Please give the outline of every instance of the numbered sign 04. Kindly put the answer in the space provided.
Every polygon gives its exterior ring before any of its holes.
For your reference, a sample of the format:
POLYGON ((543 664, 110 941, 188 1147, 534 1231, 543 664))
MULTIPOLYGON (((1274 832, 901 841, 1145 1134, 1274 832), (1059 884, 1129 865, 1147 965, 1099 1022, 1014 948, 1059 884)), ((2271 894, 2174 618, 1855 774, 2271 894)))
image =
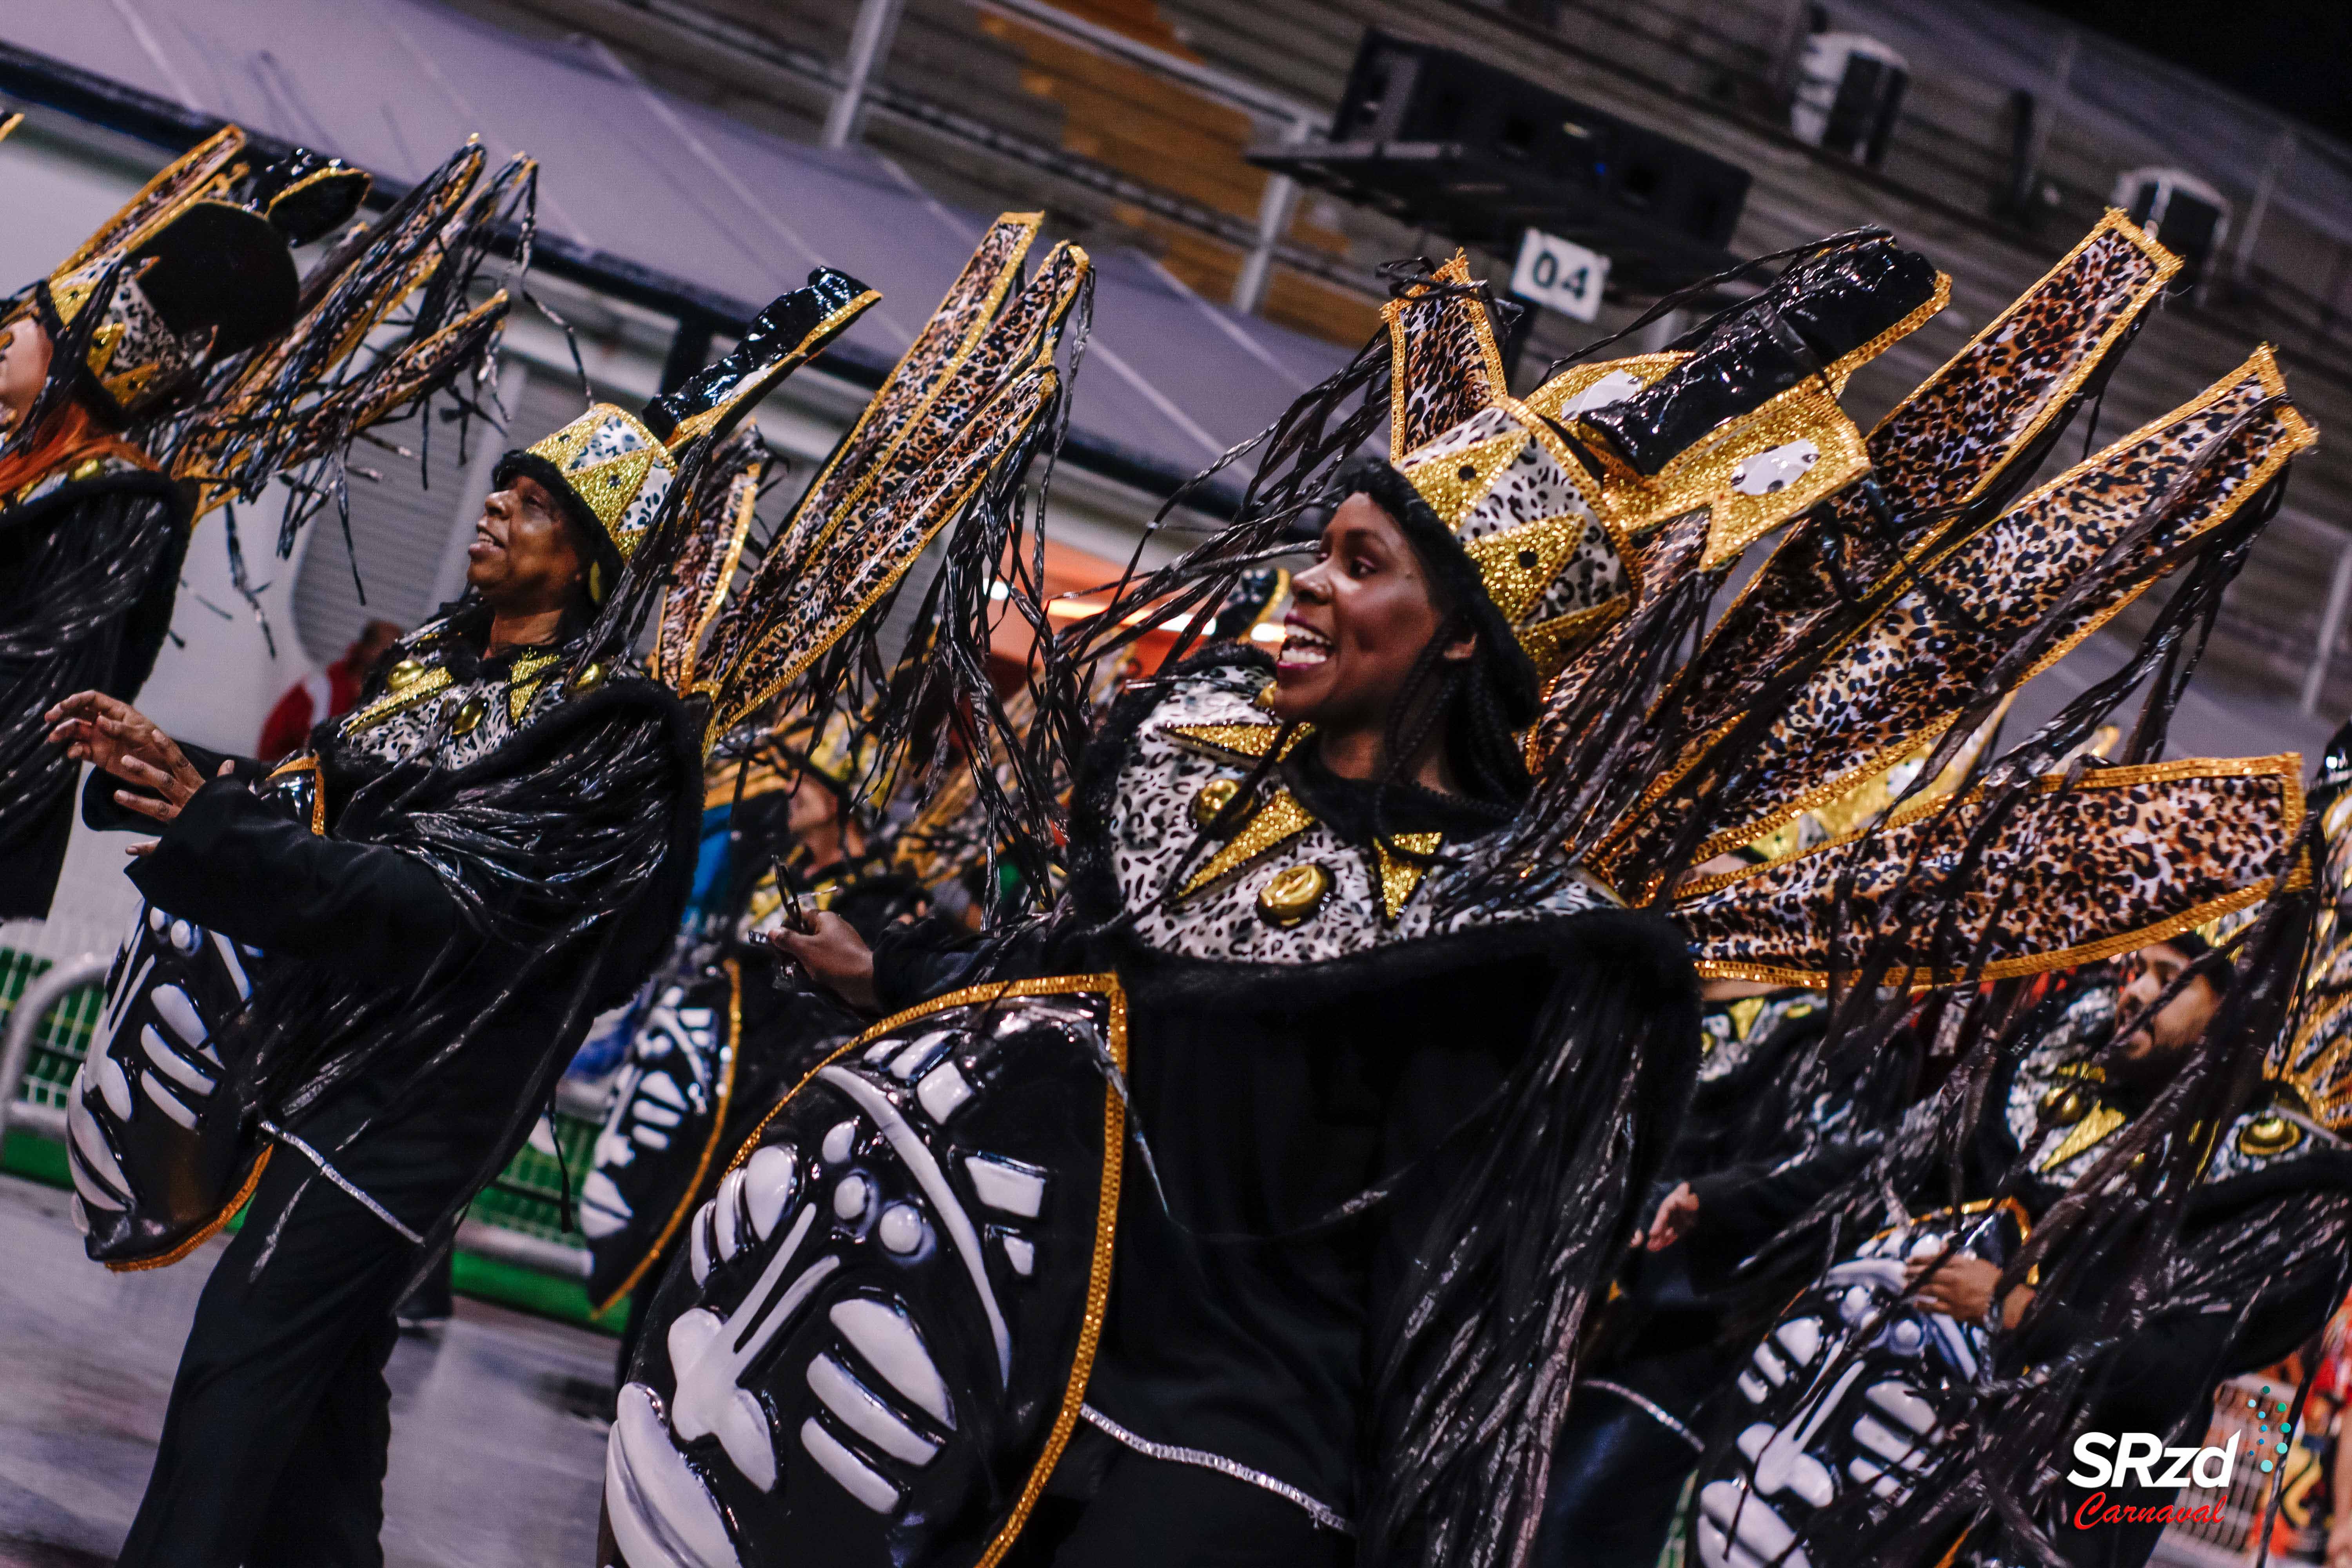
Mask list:
POLYGON ((1513 294, 1588 323, 1596 319, 1605 287, 1609 265, 1608 257, 1531 227, 1525 232, 1509 288, 1513 294))

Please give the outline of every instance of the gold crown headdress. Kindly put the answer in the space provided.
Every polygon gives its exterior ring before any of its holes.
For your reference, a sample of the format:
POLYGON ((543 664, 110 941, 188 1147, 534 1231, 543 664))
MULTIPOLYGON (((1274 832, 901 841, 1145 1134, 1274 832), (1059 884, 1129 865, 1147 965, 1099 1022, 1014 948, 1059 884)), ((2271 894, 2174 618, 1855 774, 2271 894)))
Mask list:
MULTIPOLYGON (((1687 362, 1716 351, 1704 332, 1696 349, 1570 367, 1521 401, 1509 396, 1486 301, 1460 253, 1384 308, 1391 353, 1391 460, 1353 464, 1339 483, 1372 493, 1445 574, 1463 579, 1528 660, 1537 688, 1554 677, 1572 651, 1642 597, 1637 542, 1668 519, 1705 510, 1709 523, 1702 566, 1729 562, 1757 538, 1865 472, 1861 437, 1836 405, 1836 393, 1855 366, 1882 352, 1943 306, 1949 281, 1924 261, 1882 239, 1864 239, 1791 274, 1755 313, 1778 306, 1805 348, 1780 363, 1748 340, 1733 342, 1759 393, 1710 401, 1700 376, 1651 394, 1687 362), (1808 293, 1842 292, 1843 316, 1804 310, 1808 293), (1471 571, 1450 572, 1454 544, 1471 571)), ((1738 338, 1742 317, 1716 330, 1716 337, 1738 338)))
POLYGON ((823 267, 812 270, 806 286, 772 301, 728 355, 648 405, 641 418, 614 405, 600 403, 526 449, 509 453, 498 468, 499 483, 524 473, 575 502, 611 549, 614 569, 627 566, 656 523, 678 474, 678 454, 698 438, 721 439, 781 381, 824 349, 881 296, 848 275, 823 267))
POLYGON ((231 125, 168 165, 30 292, 29 308, 60 350, 73 345, 51 373, 68 379, 104 415, 118 424, 140 417, 190 381, 205 360, 226 361, 276 337, 294 323, 301 300, 292 247, 317 238, 355 213, 369 186, 366 174, 304 151, 262 169, 245 161, 246 134, 231 125))

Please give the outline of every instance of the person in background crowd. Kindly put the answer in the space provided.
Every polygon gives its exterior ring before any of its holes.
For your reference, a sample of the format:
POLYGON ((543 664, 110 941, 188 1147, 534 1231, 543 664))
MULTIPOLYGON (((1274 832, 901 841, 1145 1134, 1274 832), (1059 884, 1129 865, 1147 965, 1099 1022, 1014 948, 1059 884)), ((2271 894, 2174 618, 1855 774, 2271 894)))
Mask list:
MULTIPOLYGON (((2179 1258, 2166 1276, 2165 1298, 2135 1330, 2102 1344, 2103 1271, 2079 1276, 2028 1317, 2048 1280, 2001 1287, 2004 1264, 1967 1246, 1948 1256, 1925 1243, 1909 1251, 1903 1276, 1920 1307, 1958 1324, 1995 1325, 2016 1337, 2000 1351, 2013 1367, 2051 1365, 2081 1347, 2097 1357, 2083 1430, 2174 1434, 2189 1431, 2220 1380, 2275 1363, 2316 1331, 2344 1289, 2340 1253, 2311 1240, 2339 1233, 2348 1208, 2339 1142, 2316 1137, 2263 1100, 2226 1126, 2188 1205, 2179 1258)), ((1990 1093, 1960 1158, 1969 1199, 1982 1201, 2011 1190, 2035 1226, 2114 1148, 2140 1134, 2137 1119, 2167 1114, 2167 1092, 2217 1016, 2231 982, 2204 935, 2189 931, 2139 949, 2112 978, 2091 972, 1990 1093), (2031 1173, 2022 1184, 2003 1184, 2022 1165, 2031 1173)), ((1774 1167, 1735 1167, 1680 1185, 1661 1203, 1645 1241, 1653 1253, 1688 1245, 1692 1274, 1705 1288, 1727 1278, 1738 1261, 1874 1181, 1865 1173, 1879 1140, 1870 1137, 1774 1167)), ((2174 1500, 2175 1487, 2130 1486, 2120 1479, 2100 1489, 2068 1483, 2043 1502, 2060 1555, 2081 1568, 2135 1568, 2147 1561, 2165 1525, 2150 1515, 2174 1500), (2071 1528, 2087 1507, 2136 1510, 2071 1528)), ((1853 1417, 1838 1415, 1843 1385, 1798 1413, 1733 1401, 1727 1428, 1771 1417, 1807 1433, 1806 1443, 1832 1443, 1853 1417)), ((1925 1487, 1964 1485, 1962 1455, 1941 1426, 1918 1440, 1912 1469, 1925 1487)), ((1947 1560, 1957 1564, 2007 1563, 1984 1533, 1968 1533, 1947 1560)), ((1769 1506, 1785 1518, 1794 1504, 1758 1493, 1744 1507, 1759 1519, 1769 1506)), ((1906 1192, 1915 1211, 1935 1203, 1933 1175, 1906 1192)), ((1811 1311, 1801 1297, 1782 1320, 1811 1311)), ((1925 1235, 1934 1215, 1914 1216, 1925 1235)))
POLYGON ((256 753, 259 761, 274 763, 302 748, 313 725, 352 710, 383 655, 402 635, 402 628, 392 621, 377 618, 368 621, 340 658, 288 688, 264 721, 256 753))

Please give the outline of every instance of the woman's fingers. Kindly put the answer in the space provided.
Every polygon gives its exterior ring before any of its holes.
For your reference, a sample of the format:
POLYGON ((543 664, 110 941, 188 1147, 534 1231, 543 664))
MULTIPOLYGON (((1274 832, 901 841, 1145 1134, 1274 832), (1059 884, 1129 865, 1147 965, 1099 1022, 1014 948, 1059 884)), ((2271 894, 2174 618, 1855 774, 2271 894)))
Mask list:
POLYGON ((179 813, 179 803, 163 801, 125 790, 118 790, 115 794, 116 802, 126 809, 164 823, 173 822, 179 813))
POLYGON ((157 847, 158 840, 145 840, 126 847, 126 855, 132 858, 144 858, 152 853, 157 847))
POLYGON ((103 704, 110 700, 104 694, 94 690, 84 690, 73 694, 61 700, 48 710, 45 717, 53 722, 64 718, 89 716, 101 710, 103 704))
POLYGON ((110 771, 129 782, 144 785, 177 804, 183 804, 193 790, 185 780, 137 754, 126 754, 116 761, 110 771))

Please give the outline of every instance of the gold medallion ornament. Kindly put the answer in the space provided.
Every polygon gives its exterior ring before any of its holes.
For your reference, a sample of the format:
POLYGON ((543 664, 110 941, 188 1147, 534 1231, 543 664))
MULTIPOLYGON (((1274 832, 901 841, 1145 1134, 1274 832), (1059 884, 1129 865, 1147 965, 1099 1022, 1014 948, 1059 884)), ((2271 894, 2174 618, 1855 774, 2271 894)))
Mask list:
POLYGON ((1204 830, 1208 829, 1240 791, 1239 781, 1229 778, 1217 778, 1206 783, 1194 798, 1190 813, 1193 825, 1204 830))
POLYGON ((393 666, 387 676, 387 688, 393 691, 401 691, 413 685, 427 673, 428 667, 414 657, 402 659, 393 666))
POLYGON ((2093 1102, 2080 1084, 2055 1085, 2044 1094, 2041 1102, 2041 1111, 2045 1120, 2054 1126, 2071 1126, 2081 1121, 2090 1110, 2093 1102))
POLYGON ((2301 1142, 2304 1135, 2302 1128, 2286 1117, 2274 1112, 2259 1116, 2247 1122, 2239 1134, 2237 1142, 2241 1152, 2251 1158, 2268 1159, 2288 1152, 2301 1142))
POLYGON ((459 708, 452 725, 452 735, 457 737, 467 736, 478 727, 487 712, 487 705, 478 694, 468 698, 459 708))
POLYGON ((1305 862, 1284 868, 1269 879, 1255 902, 1260 918, 1281 930, 1295 927, 1312 918, 1331 890, 1333 879, 1327 868, 1314 862, 1305 862))
POLYGON ((606 667, 600 661, 591 661, 578 671, 571 682, 571 689, 574 695, 583 695, 593 690, 603 684, 607 675, 606 667))

